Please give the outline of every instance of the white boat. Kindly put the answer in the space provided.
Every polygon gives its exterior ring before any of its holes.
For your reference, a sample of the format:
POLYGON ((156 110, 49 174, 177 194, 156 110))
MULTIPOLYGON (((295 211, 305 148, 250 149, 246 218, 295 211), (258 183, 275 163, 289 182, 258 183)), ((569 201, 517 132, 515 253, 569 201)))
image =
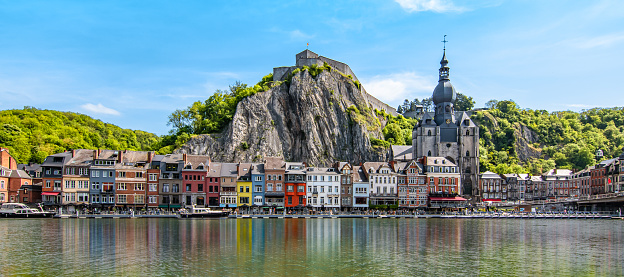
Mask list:
POLYGON ((31 208, 24 204, 20 203, 3 203, 0 209, 0 217, 11 218, 51 218, 56 214, 53 212, 47 212, 42 209, 40 205, 38 209, 31 208))
POLYGON ((180 218, 215 218, 226 217, 228 216, 230 212, 228 211, 222 211, 212 210, 209 208, 199 208, 194 206, 196 205, 194 205, 189 209, 184 209, 180 211, 180 218))

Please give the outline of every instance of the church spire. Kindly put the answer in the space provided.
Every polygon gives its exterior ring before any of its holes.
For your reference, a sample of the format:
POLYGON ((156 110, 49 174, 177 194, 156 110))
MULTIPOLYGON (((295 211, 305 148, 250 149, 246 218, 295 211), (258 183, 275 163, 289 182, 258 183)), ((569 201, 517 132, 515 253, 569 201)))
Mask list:
POLYGON ((442 42, 444 43, 443 54, 442 60, 440 61, 441 67, 439 70, 439 81, 448 80, 449 80, 449 72, 448 61, 445 54, 445 45, 447 41, 446 38, 447 35, 444 35, 444 39, 442 42))

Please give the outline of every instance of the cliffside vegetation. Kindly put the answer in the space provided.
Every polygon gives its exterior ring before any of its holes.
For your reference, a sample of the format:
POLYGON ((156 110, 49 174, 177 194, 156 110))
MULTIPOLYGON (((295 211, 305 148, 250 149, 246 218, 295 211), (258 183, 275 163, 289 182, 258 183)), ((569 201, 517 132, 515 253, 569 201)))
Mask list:
POLYGON ((528 172, 536 175, 556 167, 577 170, 593 165, 601 160, 612 158, 620 155, 624 146, 624 108, 595 108, 578 113, 569 111, 557 112, 550 112, 543 110, 520 109, 515 102, 492 100, 486 104, 490 109, 475 112, 472 117, 480 127, 480 156, 481 171, 489 170, 497 173, 528 172), (603 158, 595 156, 597 150, 601 150, 604 154, 603 158))
POLYGON ((69 112, 65 112, 46 110, 41 110, 31 107, 26 107, 21 110, 8 110, 0 111, 0 146, 8 148, 12 156, 20 163, 41 163, 49 155, 72 149, 118 149, 141 150, 152 150, 152 146, 159 143, 160 138, 154 134, 142 131, 126 129, 94 119, 86 115, 69 112))
POLYGON ((252 86, 239 82, 237 82, 229 87, 229 90, 217 90, 214 94, 204 101, 197 101, 185 109, 178 109, 169 116, 168 125, 173 127, 169 135, 163 136, 162 140, 156 147, 159 153, 170 153, 175 149, 187 142, 193 135, 204 134, 217 133, 222 131, 232 119, 235 113, 238 103, 245 98, 254 94, 268 90, 273 82, 273 73, 264 76, 256 85, 252 86))

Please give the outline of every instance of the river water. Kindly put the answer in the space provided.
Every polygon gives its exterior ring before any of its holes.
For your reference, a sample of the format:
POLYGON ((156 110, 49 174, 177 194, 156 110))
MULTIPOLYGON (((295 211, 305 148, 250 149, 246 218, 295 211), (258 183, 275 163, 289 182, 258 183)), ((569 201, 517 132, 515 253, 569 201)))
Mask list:
POLYGON ((581 220, 545 219, 531 220, 509 219, 236 219, 186 220, 153 218, 148 219, 0 219, 0 275, 73 276, 204 276, 208 275, 239 276, 291 275, 296 276, 422 276, 485 275, 489 276, 588 275, 624 276, 624 220, 581 220))

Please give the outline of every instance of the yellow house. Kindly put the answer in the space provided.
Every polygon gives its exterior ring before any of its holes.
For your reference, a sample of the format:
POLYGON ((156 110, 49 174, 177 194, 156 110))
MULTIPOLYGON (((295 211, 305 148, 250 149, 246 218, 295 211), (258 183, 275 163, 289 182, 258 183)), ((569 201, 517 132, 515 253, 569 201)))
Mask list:
POLYGON ((238 168, 238 174, 236 191, 237 193, 237 206, 244 209, 252 205, 251 200, 252 202, 252 185, 251 176, 252 164, 248 163, 239 163, 238 168))

